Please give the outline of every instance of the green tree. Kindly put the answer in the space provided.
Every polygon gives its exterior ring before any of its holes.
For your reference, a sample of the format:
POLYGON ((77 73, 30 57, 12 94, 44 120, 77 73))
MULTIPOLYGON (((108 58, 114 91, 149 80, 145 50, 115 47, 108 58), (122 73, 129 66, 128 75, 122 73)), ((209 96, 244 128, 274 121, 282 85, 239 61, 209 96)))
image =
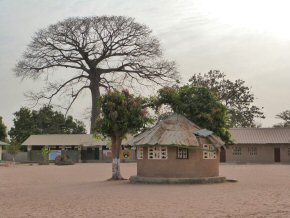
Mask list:
POLYGON ((227 109, 207 88, 203 87, 195 87, 188 85, 180 87, 165 87, 159 90, 157 98, 152 98, 152 105, 156 107, 155 109, 159 109, 163 105, 168 105, 175 112, 183 115, 196 124, 201 127, 208 129, 212 131, 217 135, 221 137, 224 141, 228 143, 230 142, 229 123, 227 109))
POLYGON ((101 133, 103 136, 111 138, 112 146, 112 180, 116 180, 123 179, 121 175, 120 168, 120 152, 122 140, 128 133, 135 133, 146 126, 151 120, 148 115, 147 111, 143 108, 145 101, 140 97, 135 97, 125 90, 121 91, 111 91, 109 92, 101 98, 102 112, 102 116, 98 119, 97 124, 97 131, 101 133))
POLYGON ((51 152, 51 150, 47 147, 43 147, 42 150, 43 163, 45 164, 49 164, 49 155, 51 152))
POLYGON ((7 128, 3 122, 3 119, 0 115, 0 141, 6 141, 7 135, 6 128, 7 130, 7 128))
POLYGON ((10 129, 9 134, 12 139, 19 143, 23 143, 30 135, 35 134, 33 135, 42 134, 80 134, 87 133, 84 124, 80 121, 76 120, 74 121, 73 117, 69 116, 65 117, 62 113, 53 110, 52 106, 45 106, 38 110, 31 110, 27 108, 22 108, 18 111, 14 113, 15 118, 13 120, 15 126, 10 129))
POLYGON ((290 127, 290 110, 286 110, 284 111, 283 111, 275 116, 277 117, 275 118, 281 119, 284 121, 281 123, 275 124, 274 127, 290 127))
POLYGON ((21 147, 20 143, 16 142, 18 141, 12 140, 11 140, 10 144, 6 146, 6 149, 7 153, 11 155, 13 160, 14 165, 15 163, 15 159, 16 155, 20 152, 21 147))
POLYGON ((27 108, 22 107, 19 111, 15 112, 14 115, 15 118, 13 120, 14 124, 14 128, 13 126, 8 133, 11 138, 12 139, 18 143, 21 143, 25 141, 30 135, 35 134, 40 134, 38 130, 36 125, 36 121, 35 121, 31 111, 27 108))
POLYGON ((83 17, 69 18, 38 31, 33 38, 22 58, 17 64, 15 68, 16 75, 23 78, 28 78, 39 79, 43 78, 47 79, 48 75, 56 70, 61 70, 59 73, 67 72, 63 69, 69 69, 70 78, 63 81, 46 80, 48 85, 39 93, 31 93, 30 97, 37 102, 42 99, 51 101, 55 97, 64 92, 69 96, 71 101, 67 106, 68 111, 75 100, 79 97, 80 93, 86 89, 90 90, 92 103, 91 118, 91 133, 96 125, 96 119, 100 113, 100 96, 101 88, 108 90, 111 87, 122 85, 131 86, 135 84, 157 84, 175 81, 177 73, 175 67, 175 62, 164 60, 162 50, 158 39, 152 35, 152 32, 148 26, 136 22, 133 18, 120 16, 95 16, 93 17, 83 17))
POLYGON ((192 86, 205 87, 215 94, 220 101, 226 106, 229 112, 230 124, 231 127, 255 127, 255 118, 265 118, 262 108, 253 105, 255 98, 249 87, 246 86, 244 81, 240 79, 233 81, 227 79, 225 74, 217 70, 212 70, 205 74, 194 74, 189 81, 192 86))

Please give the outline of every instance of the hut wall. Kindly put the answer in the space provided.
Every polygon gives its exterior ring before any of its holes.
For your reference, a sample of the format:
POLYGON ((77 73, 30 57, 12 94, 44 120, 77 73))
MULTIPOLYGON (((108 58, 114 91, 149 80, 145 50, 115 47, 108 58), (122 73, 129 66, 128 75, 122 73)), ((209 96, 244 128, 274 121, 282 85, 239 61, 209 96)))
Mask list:
POLYGON ((210 177, 219 176, 219 153, 217 150, 216 159, 203 159, 203 150, 189 149, 188 152, 189 156, 188 159, 177 159, 177 147, 168 147, 168 158, 165 160, 156 160, 148 159, 148 148, 144 146, 143 153, 143 160, 137 160, 137 176, 148 177, 185 178, 198 177, 210 177))

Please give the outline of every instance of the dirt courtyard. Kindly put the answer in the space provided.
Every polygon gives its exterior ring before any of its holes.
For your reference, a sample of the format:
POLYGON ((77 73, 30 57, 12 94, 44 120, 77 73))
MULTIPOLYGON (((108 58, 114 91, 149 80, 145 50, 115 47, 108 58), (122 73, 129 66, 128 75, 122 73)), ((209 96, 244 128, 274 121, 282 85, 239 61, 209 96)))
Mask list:
MULTIPOLYGON (((290 165, 234 165, 224 164, 220 166, 220 174, 230 179, 238 179, 238 183, 232 183, 201 185, 149 185, 131 184, 127 181, 106 181, 110 176, 111 164, 103 163, 92 163, 88 164, 78 164, 71 166, 59 166, 17 165, 13 167, 0 167, 0 218, 32 217, 39 218, 46 217, 50 218, 73 217, 147 217, 203 217, 207 218, 216 217, 239 217, 243 218, 258 217, 290 217, 290 165)), ((136 163, 128 163, 120 165, 123 176, 127 178, 131 175, 136 175, 136 163)))

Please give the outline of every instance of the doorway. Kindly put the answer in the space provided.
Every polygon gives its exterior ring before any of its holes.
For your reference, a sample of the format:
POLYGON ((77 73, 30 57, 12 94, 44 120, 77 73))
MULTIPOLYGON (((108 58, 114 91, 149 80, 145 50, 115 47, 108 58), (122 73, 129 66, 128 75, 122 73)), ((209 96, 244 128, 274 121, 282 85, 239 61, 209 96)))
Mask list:
POLYGON ((226 151, 224 147, 221 147, 220 154, 220 162, 226 162, 226 151))
POLYGON ((280 148, 274 148, 274 161, 276 162, 280 162, 280 148))

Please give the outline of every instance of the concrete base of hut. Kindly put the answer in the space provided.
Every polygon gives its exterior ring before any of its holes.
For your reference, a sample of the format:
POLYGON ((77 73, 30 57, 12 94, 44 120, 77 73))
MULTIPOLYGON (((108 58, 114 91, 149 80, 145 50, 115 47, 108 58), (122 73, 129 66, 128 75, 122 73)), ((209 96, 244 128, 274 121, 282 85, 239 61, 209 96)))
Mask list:
POLYGON ((135 183, 152 184, 205 184, 222 183, 226 182, 226 178, 224 177, 216 176, 218 177, 204 177, 184 178, 174 178, 154 177, 145 177, 135 176, 131 176, 129 179, 131 183, 135 183))

